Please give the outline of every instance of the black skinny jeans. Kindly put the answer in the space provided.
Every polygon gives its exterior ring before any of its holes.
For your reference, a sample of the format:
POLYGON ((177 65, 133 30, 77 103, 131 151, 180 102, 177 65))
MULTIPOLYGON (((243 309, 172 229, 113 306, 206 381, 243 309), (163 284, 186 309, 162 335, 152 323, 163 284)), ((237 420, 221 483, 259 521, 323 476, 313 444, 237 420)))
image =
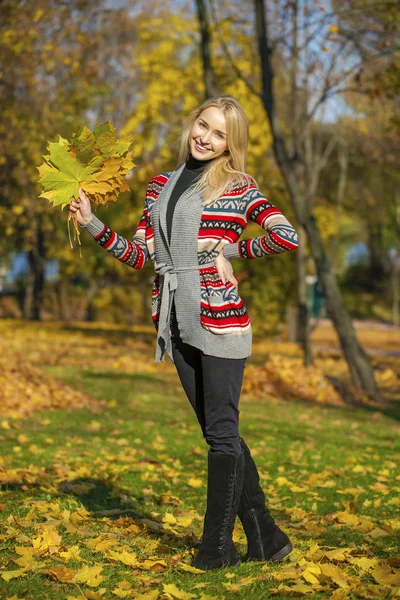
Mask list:
POLYGON ((230 453, 238 457, 242 452, 239 433, 239 411, 238 407, 246 359, 239 359, 221 358, 204 354, 201 350, 183 342, 180 336, 174 309, 172 311, 171 320, 172 342, 172 349, 175 365, 184 390, 195 412, 203 433, 204 437, 212 452, 230 453))

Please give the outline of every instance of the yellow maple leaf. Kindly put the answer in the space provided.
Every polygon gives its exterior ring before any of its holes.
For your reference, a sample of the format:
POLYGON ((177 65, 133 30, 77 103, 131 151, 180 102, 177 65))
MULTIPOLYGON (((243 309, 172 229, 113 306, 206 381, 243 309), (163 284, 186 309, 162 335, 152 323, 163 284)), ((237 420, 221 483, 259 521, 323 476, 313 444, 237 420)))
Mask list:
POLYGON ((329 560, 332 560, 342 562, 347 560, 346 554, 345 553, 351 552, 351 548, 337 548, 339 549, 335 549, 328 551, 324 552, 323 555, 325 557, 329 560))
POLYGON ((206 571, 190 566, 192 565, 188 565, 185 563, 180 562, 178 563, 177 563, 176 567, 181 569, 181 570, 195 574, 204 574, 205 572, 206 571))
POLYGON ((139 562, 137 559, 136 554, 125 551, 120 552, 116 552, 112 550, 108 550, 107 556, 113 559, 129 566, 139 566, 139 562))
POLYGON ((281 487, 285 485, 291 485, 291 483, 286 477, 280 476, 275 479, 276 483, 281 487))
POLYGON ((336 517, 340 523, 342 523, 348 525, 356 525, 359 523, 359 519, 356 515, 349 513, 346 511, 341 511, 343 512, 338 512, 336 513, 336 517))
POLYGON ((195 597, 195 594, 192 594, 179 589, 175 584, 164 584, 163 587, 164 591, 168 596, 170 598, 178 600, 190 600, 190 599, 195 597))
POLYGON ((187 527, 191 524, 193 520, 193 516, 190 514, 182 514, 176 517, 176 519, 177 525, 183 527, 187 527))
POLYGON ((345 574, 336 566, 328 563, 326 564, 321 563, 320 567, 322 574, 330 579, 340 587, 344 587, 348 586, 348 582, 345 574))
POLYGON ((372 558, 374 559, 371 559, 367 557, 359 557, 361 558, 353 557, 349 557, 348 560, 349 563, 354 565, 360 569, 364 571, 367 571, 372 568, 378 566, 378 559, 372 558))
POLYGON ((72 581, 76 574, 73 570, 63 566, 57 566, 59 567, 54 567, 46 570, 45 572, 61 582, 67 582, 72 581))
POLYGON ((189 478, 188 482, 188 486, 189 485, 194 488, 199 488, 203 485, 203 481, 201 479, 197 478, 189 478))
POLYGON ((120 588, 114 588, 114 589, 110 591, 116 596, 122 598, 132 597, 133 591, 132 589, 126 590, 124 590, 120 588))
POLYGON ((159 591, 157 590, 153 590, 140 594, 136 594, 135 596, 135 600, 157 600, 159 597, 159 591))
POLYGON ((77 572, 71 582, 78 583, 84 583, 91 587, 97 587, 102 582, 104 578, 100 574, 103 567, 100 565, 96 565, 89 568, 86 564, 81 570, 77 572))
POLYGON ((19 570, 6 571, 1 574, 1 577, 7 582, 14 578, 20 577, 22 576, 26 576, 26 571, 22 569, 17 569, 19 570))
POLYGON ((161 571, 168 567, 167 562, 161 559, 155 560, 146 559, 137 563, 137 567, 142 569, 156 571, 161 571))
POLYGON ((71 547, 66 551, 59 552, 59 556, 67 560, 74 560, 83 561, 83 559, 80 555, 80 551, 79 547, 75 545, 71 547))
POLYGON ((172 513, 168 513, 168 512, 164 514, 163 518, 163 522, 171 525, 175 525, 177 522, 175 517, 172 513))
POLYGON ((390 567, 382 565, 377 567, 371 571, 371 575, 372 575, 376 582, 382 585, 387 585, 400 586, 400 572, 392 573, 390 567))
POLYGON ((55 528, 45 530, 40 536, 32 540, 33 547, 38 550, 48 550, 51 555, 58 552, 62 539, 55 528))
POLYGON ((321 570, 318 565, 312 563, 307 566, 305 570, 303 571, 302 576, 304 580, 313 585, 317 585, 319 584, 319 580, 317 576, 321 574, 321 570))

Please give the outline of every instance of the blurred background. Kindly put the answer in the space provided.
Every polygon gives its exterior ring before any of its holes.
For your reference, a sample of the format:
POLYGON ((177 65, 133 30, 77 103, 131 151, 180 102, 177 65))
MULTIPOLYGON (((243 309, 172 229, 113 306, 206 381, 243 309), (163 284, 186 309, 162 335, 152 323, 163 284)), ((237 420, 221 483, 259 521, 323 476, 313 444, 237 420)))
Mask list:
MULTIPOLYGON (((348 317, 399 328, 400 131, 399 106, 400 77, 399 44, 400 16, 397 1, 347 0, 272 0, 267 3, 257 0, 136 1, 132 0, 6 1, 1 2, 0 47, 0 86, 2 107, 0 121, 0 317, 8 319, 101 321, 126 325, 151 324, 150 301, 153 270, 150 262, 138 273, 119 263, 82 231, 82 257, 68 246, 67 214, 39 197, 38 170, 48 140, 56 141, 58 134, 67 138, 85 122, 91 128, 110 119, 119 133, 131 136, 136 166, 129 177, 130 192, 122 194, 114 206, 98 208, 97 215, 114 230, 131 240, 141 216, 147 180, 163 171, 175 170, 181 126, 190 111, 210 95, 231 94, 243 105, 251 125, 246 169, 257 181, 263 194, 283 211, 299 232, 301 249, 296 253, 251 261, 234 260, 234 270, 256 334, 301 343, 307 363, 311 360, 309 334, 326 318, 332 319, 336 330, 348 329, 348 317)), ((259 227, 250 223, 244 237, 260 235, 259 227)))

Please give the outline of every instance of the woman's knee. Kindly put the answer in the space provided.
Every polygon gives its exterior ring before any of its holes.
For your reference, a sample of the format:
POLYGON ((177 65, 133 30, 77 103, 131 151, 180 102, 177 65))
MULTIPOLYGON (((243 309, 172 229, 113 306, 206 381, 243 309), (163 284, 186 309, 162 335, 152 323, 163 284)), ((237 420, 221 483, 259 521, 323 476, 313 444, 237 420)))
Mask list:
POLYGON ((206 435, 205 437, 206 441, 210 448, 210 452, 228 453, 236 456, 240 456, 242 452, 242 448, 239 436, 235 437, 219 438, 211 437, 206 435))

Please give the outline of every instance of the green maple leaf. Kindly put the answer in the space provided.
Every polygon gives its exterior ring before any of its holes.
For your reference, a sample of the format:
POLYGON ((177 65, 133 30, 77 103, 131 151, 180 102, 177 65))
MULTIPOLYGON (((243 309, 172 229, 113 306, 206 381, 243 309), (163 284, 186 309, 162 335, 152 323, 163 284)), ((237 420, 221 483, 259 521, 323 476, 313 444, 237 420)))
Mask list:
POLYGON ((54 206, 70 202, 73 197, 78 197, 80 182, 87 180, 98 168, 98 164, 92 164, 86 165, 82 164, 68 153, 67 147, 58 143, 49 143, 49 163, 53 166, 58 168, 59 172, 46 173, 39 181, 43 186, 45 191, 56 190, 57 194, 52 201, 54 206))

